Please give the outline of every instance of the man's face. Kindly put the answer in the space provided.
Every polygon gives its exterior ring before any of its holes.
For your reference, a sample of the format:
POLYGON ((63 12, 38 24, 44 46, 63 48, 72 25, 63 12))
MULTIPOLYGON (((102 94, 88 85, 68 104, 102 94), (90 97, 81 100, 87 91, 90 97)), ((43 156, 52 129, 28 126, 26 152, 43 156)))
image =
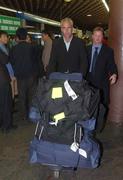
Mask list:
POLYGON ((8 40, 8 38, 6 34, 2 34, 0 38, 0 43, 3 44, 7 44, 8 40))
POLYGON ((46 34, 42 34, 42 40, 45 41, 47 40, 48 35, 46 34))
POLYGON ((92 36, 93 44, 101 44, 103 39, 103 33, 100 31, 95 31, 92 36))
POLYGON ((73 29, 72 25, 68 22, 65 22, 61 24, 61 31, 63 35, 64 38, 66 39, 70 39, 72 36, 73 29))

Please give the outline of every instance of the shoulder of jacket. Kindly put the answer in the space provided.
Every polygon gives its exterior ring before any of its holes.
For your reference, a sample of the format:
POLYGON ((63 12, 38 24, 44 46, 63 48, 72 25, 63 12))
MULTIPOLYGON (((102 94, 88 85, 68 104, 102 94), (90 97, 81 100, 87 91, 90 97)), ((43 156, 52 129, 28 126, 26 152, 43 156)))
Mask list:
POLYGON ((63 39, 61 38, 57 39, 54 39, 52 42, 53 45, 56 46, 57 46, 63 42, 63 39))
POLYGON ((101 46, 107 51, 112 52, 114 51, 113 48, 110 47, 106 45, 101 46))
POLYGON ((83 43, 83 40, 77 37, 73 36, 73 40, 81 42, 82 41, 83 43))
POLYGON ((73 37, 73 42, 74 42, 81 46, 82 44, 84 46, 85 45, 84 41, 80 38, 76 37, 73 37))
POLYGON ((92 49, 92 45, 87 45, 86 48, 88 51, 92 49))

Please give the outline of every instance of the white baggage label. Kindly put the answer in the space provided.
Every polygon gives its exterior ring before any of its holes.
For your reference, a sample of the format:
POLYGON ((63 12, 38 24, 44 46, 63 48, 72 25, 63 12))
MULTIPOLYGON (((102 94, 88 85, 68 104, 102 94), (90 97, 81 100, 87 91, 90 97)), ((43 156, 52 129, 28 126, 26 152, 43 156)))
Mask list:
POLYGON ((67 80, 64 82, 65 91, 66 90, 68 95, 72 97, 73 100, 77 99, 78 96, 76 94, 71 87, 67 80))
POLYGON ((70 147, 71 150, 75 152, 78 150, 79 146, 79 144, 74 142, 73 144, 72 142, 72 145, 70 147))
POLYGON ((87 158, 87 154, 85 150, 81 149, 79 149, 79 154, 85 157, 86 158, 87 158))

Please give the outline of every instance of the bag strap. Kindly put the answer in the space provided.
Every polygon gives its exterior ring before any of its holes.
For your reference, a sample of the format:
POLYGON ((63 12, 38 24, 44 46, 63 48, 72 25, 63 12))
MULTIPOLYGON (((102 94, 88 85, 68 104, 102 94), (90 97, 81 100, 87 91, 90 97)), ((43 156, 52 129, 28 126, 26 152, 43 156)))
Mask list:
POLYGON ((82 139, 83 131, 82 130, 82 126, 78 125, 80 126, 77 125, 79 124, 75 123, 74 132, 74 143, 78 143, 79 143, 79 145, 82 139), (79 128, 79 138, 78 142, 77 141, 77 132, 78 126, 79 128))

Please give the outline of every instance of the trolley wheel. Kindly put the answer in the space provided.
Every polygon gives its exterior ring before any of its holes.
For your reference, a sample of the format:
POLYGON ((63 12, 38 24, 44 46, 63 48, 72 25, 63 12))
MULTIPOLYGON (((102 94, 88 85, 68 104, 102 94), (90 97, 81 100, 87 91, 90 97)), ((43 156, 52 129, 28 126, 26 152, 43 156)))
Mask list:
POLYGON ((60 176, 60 171, 58 170, 54 170, 53 172, 55 180, 56 178, 57 180, 60 176))

